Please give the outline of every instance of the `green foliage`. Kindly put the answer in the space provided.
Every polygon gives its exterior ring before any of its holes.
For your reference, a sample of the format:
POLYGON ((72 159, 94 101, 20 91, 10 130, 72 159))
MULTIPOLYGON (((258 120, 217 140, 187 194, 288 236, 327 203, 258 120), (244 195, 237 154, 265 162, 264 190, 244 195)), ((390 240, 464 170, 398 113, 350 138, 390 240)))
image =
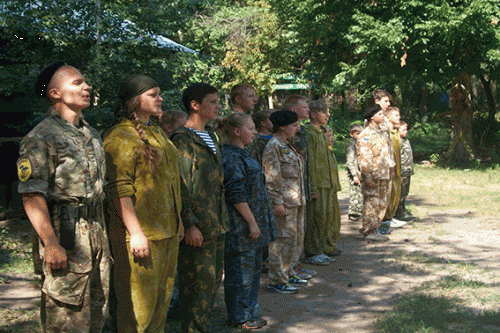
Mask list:
MULTIPOLYGON (((108 119, 113 117, 112 112, 119 86, 126 76, 137 73, 149 75, 156 79, 164 90, 181 89, 184 84, 182 72, 184 61, 193 61, 194 56, 159 47, 157 41, 153 38, 154 34, 173 37, 191 13, 196 10, 197 2, 180 0, 168 3, 158 0, 153 0, 143 3, 128 1, 101 1, 75 0, 69 1, 57 0, 46 2, 14 0, 6 0, 0 4, 0 39, 8 43, 0 53, 0 73, 3 79, 0 85, 0 97, 23 96, 29 99, 35 99, 32 89, 37 75, 44 66, 55 60, 62 60, 80 69, 93 89, 95 103, 87 111, 92 119, 97 118, 96 127, 102 128, 108 126, 108 119)), ((45 109, 37 106, 35 113, 40 114, 45 113, 45 109)), ((169 105, 175 101, 165 101, 169 105)))
POLYGON ((254 86, 258 92, 272 92, 276 79, 276 74, 287 73, 289 60, 283 51, 285 44, 284 30, 279 26, 277 18, 265 1, 248 1, 247 5, 236 5, 229 3, 223 3, 207 8, 196 17, 186 31, 186 37, 194 47, 204 55, 209 57, 211 67, 199 68, 198 72, 201 71, 205 72, 209 82, 227 91, 236 83, 245 82, 254 86))

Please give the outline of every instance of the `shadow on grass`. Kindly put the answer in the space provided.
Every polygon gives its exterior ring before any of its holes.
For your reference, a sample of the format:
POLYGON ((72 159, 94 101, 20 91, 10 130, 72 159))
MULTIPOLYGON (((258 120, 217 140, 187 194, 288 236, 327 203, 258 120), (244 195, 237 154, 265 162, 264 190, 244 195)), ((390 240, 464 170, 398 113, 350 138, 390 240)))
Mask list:
POLYGON ((477 314, 465 307, 459 304, 458 299, 441 297, 435 297, 428 295, 418 293, 404 296, 398 301, 395 310, 386 314, 378 321, 377 326, 382 333, 438 332, 461 332, 465 333, 490 332, 498 332, 500 329, 500 313, 497 311, 487 311, 477 314))
POLYGON ((459 332, 463 333, 492 332, 498 332, 500 329, 500 312, 496 311, 485 311, 478 314, 459 304, 459 300, 454 298, 436 297, 420 293, 404 295, 397 303, 395 310, 387 313, 376 323, 380 333, 440 332, 459 332))

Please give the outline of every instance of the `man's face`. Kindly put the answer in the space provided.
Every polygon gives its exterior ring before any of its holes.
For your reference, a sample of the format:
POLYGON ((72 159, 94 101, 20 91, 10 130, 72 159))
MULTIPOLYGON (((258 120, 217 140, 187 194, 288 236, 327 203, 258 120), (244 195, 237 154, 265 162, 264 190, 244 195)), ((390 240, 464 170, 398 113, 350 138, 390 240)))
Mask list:
POLYGON ((254 89, 245 89, 241 94, 236 97, 236 101, 238 104, 245 112, 254 110, 256 104, 258 100, 256 93, 254 89))
POLYGON ((386 96, 375 100, 375 103, 379 105, 383 111, 387 110, 387 109, 391 104, 390 105, 390 100, 388 96, 386 96))
POLYGON ((292 111, 296 112, 299 119, 299 120, 304 119, 308 119, 309 117, 309 112, 310 110, 306 100, 298 100, 295 106, 291 108, 291 112, 292 111))
POLYGON ((90 86, 85 81, 84 77, 76 68, 69 66, 63 66, 55 73, 53 78, 51 81, 49 91, 49 95, 51 99, 66 105, 68 107, 73 110, 81 110, 88 107, 91 99, 90 92, 90 86))

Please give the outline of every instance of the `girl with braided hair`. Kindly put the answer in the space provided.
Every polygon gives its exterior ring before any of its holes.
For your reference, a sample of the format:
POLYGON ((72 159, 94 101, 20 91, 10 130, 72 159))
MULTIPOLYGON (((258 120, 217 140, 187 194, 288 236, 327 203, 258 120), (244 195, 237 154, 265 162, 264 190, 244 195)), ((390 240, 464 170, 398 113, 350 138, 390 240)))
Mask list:
POLYGON ((119 91, 119 102, 115 111, 121 118, 120 122, 106 131, 104 135, 104 146, 107 167, 106 178, 106 196, 109 203, 109 236, 115 261, 113 282, 117 305, 115 310, 118 332, 163 332, 173 287, 178 253, 179 239, 183 237, 183 230, 180 215, 181 202, 180 189, 179 164, 177 150, 160 127, 150 124, 150 117, 161 115, 161 107, 162 99, 158 85, 153 79, 143 75, 134 75, 125 79, 119 91))

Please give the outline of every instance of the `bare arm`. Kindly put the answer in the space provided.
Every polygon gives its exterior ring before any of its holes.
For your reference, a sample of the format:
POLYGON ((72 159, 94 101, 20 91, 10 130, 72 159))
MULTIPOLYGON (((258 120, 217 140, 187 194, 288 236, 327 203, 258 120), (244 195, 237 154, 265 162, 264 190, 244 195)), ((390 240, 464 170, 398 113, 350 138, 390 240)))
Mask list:
POLYGON ((254 216, 251 211, 249 206, 247 202, 241 202, 243 203, 238 203, 234 205, 236 209, 247 223, 249 227, 249 237, 252 239, 256 239, 259 237, 261 233, 254 216))
POLYGON ((139 222, 133 205, 131 197, 121 197, 113 200, 116 211, 117 211, 130 235, 130 250, 133 255, 139 257, 144 258, 150 256, 150 250, 148 241, 146 237, 143 232, 139 222))
POLYGON ((50 215, 46 200, 44 195, 39 193, 24 193, 22 196, 23 204, 28 217, 35 230, 45 246, 44 259, 51 270, 65 269, 67 265, 67 256, 66 251, 59 243, 59 241, 51 224, 50 215))

